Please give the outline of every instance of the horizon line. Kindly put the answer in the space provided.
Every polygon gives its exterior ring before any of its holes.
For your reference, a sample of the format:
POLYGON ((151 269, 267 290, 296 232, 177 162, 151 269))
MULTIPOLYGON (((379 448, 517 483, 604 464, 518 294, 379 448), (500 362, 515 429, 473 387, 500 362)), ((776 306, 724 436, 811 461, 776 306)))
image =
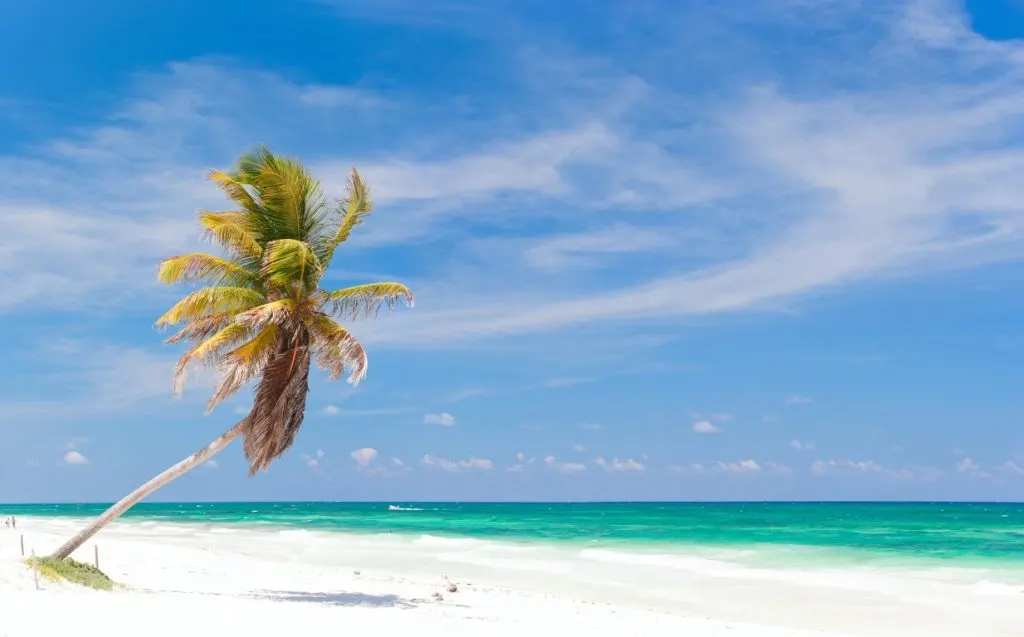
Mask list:
MULTIPOLYGON (((490 504, 563 505, 578 504, 599 505, 622 504, 679 505, 702 504, 862 504, 993 504, 997 505, 1024 504, 1021 500, 830 500, 618 500, 409 500, 281 500, 162 500, 142 502, 133 506, 127 513, 139 506, 218 504, 347 504, 374 505, 417 504, 453 504, 486 505, 490 504)), ((90 501, 58 501, 56 502, 0 502, 0 507, 39 506, 110 506, 116 502, 90 501)))

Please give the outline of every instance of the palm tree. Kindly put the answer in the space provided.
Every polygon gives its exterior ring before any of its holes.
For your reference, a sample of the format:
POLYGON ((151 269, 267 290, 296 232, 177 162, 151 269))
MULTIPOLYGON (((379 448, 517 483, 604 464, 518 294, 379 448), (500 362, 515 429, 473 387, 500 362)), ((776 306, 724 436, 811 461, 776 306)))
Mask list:
POLYGON ((337 249, 373 209, 368 188, 353 168, 345 198, 334 208, 329 206, 318 183, 299 162, 276 155, 261 147, 241 157, 233 173, 214 171, 209 176, 227 195, 237 209, 227 212, 199 211, 199 221, 208 237, 223 249, 221 255, 194 253, 171 257, 160 264, 158 279, 165 284, 183 283, 207 285, 186 295, 155 322, 158 327, 180 326, 167 343, 192 343, 174 369, 174 394, 182 392, 190 363, 217 367, 220 380, 207 405, 207 412, 257 378, 251 411, 219 438, 142 485, 113 506, 51 555, 63 560, 106 525, 154 491, 207 460, 241 435, 250 476, 266 468, 290 447, 303 422, 311 361, 315 359, 333 381, 348 370, 350 383, 357 384, 367 373, 367 355, 357 339, 335 320, 375 316, 384 305, 391 309, 399 302, 413 303, 408 287, 391 281, 327 291, 321 288, 322 279, 337 249))

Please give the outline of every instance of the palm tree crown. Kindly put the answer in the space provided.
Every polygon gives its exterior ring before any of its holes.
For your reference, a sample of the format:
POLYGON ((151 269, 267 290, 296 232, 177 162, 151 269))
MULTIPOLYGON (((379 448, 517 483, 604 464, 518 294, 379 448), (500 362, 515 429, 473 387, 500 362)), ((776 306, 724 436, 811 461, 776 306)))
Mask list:
POLYGON ((412 305, 413 296, 406 286, 395 282, 374 283, 329 291, 321 288, 322 279, 337 249, 373 209, 368 188, 353 168, 345 197, 335 207, 328 204, 320 185, 300 163, 260 148, 242 157, 233 173, 214 171, 209 176, 227 195, 237 209, 225 212, 198 211, 206 235, 223 250, 221 256, 198 252, 171 257, 160 264, 159 281, 207 285, 186 295, 156 321, 158 327, 180 326, 167 343, 184 341, 193 345, 180 359, 174 372, 174 393, 182 392, 190 363, 217 367, 220 380, 207 406, 207 411, 257 378, 253 407, 243 421, 244 451, 253 475, 289 449, 303 421, 311 361, 315 359, 333 381, 349 370, 349 382, 358 383, 367 373, 367 355, 355 337, 334 319, 342 320, 375 315, 382 307, 402 302, 412 305))

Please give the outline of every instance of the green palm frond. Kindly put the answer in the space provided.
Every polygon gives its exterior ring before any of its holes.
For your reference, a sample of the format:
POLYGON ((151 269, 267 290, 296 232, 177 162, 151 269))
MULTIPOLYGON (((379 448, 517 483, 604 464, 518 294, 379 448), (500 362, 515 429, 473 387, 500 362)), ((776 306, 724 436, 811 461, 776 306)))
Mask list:
POLYGON ((255 216, 259 216, 261 212, 260 207, 247 188, 245 183, 239 179, 237 175, 233 175, 220 171, 215 170, 208 173, 208 178, 216 183, 220 189, 224 191, 230 199, 247 212, 255 216))
POLYGON ((214 286, 193 291, 180 300, 155 322, 159 328, 208 317, 212 315, 233 315, 260 305, 266 301, 265 297, 261 292, 248 288, 238 287, 214 286))
POLYGON ((159 265, 158 280, 164 284, 183 283, 208 283, 216 285, 226 284, 243 286, 248 284, 252 285, 258 281, 254 273, 242 265, 227 259, 204 253, 193 253, 171 257, 165 260, 159 265))
POLYGON ((373 206, 370 189, 363 181, 357 170, 353 168, 346 187, 346 196, 339 204, 339 208, 343 213, 337 229, 321 253, 321 259, 325 267, 329 265, 337 248, 348 239, 353 229, 362 222, 372 212, 373 206))
POLYGON ((257 239, 246 227, 246 214, 238 212, 214 212, 199 210, 199 224, 205 228, 206 236, 241 258, 259 258, 262 254, 262 248, 257 239))
POLYGON ((413 295, 405 285, 394 281, 354 286, 318 294, 312 301, 318 307, 327 308, 330 313, 343 318, 351 319, 375 317, 384 306, 390 309, 403 302, 409 306, 413 306, 413 295))
POLYGON ((281 239, 267 243, 260 275, 271 285, 276 288, 290 290, 298 286, 306 288, 313 287, 323 274, 322 264, 308 243, 293 239, 281 239))

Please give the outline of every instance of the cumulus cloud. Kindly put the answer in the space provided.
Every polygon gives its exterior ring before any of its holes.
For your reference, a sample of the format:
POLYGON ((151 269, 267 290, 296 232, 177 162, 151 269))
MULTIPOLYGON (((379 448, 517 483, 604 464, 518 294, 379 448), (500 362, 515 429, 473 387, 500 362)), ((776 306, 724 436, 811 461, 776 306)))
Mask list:
POLYGON ((340 409, 338 406, 331 404, 333 405, 327 405, 323 410, 323 414, 330 416, 338 415, 340 413, 340 409))
POLYGON ((708 420, 701 420, 693 423, 692 430, 697 433, 704 434, 710 434, 719 433, 721 429, 708 420))
POLYGON ((572 446, 572 450, 577 453, 582 453, 586 450, 584 446, 580 444, 575 444, 572 446))
POLYGON ((454 461, 434 456, 426 453, 421 459, 420 464, 427 468, 435 469, 447 472, 460 472, 464 470, 490 470, 494 468, 491 459, 471 457, 465 460, 454 461))
POLYGON ((455 425, 455 419, 452 414, 445 412, 439 413, 429 413, 424 415, 423 420, 424 424, 442 426, 447 427, 451 427, 455 425))
POLYGON ((81 453, 75 450, 70 450, 65 453, 63 457, 63 463, 70 465, 84 465, 88 463, 88 459, 81 453))
POLYGON ((606 471, 613 472, 642 472, 646 471, 646 466, 632 458, 621 460, 618 458, 614 458, 610 461, 606 461, 603 457, 598 457, 594 459, 593 463, 606 471))
POLYGON ((350 456, 356 463, 359 468, 369 468, 372 462, 378 457, 378 453, 376 449, 366 447, 358 449, 351 452, 350 456))
POLYGON ((560 473, 569 474, 574 474, 586 472, 586 467, 584 464, 577 462, 559 462, 553 455, 549 455, 544 458, 544 463, 546 467, 560 473))
POLYGON ((789 446, 794 449, 798 451, 811 451, 815 449, 815 444, 812 442, 804 442, 794 439, 789 442, 789 446))

